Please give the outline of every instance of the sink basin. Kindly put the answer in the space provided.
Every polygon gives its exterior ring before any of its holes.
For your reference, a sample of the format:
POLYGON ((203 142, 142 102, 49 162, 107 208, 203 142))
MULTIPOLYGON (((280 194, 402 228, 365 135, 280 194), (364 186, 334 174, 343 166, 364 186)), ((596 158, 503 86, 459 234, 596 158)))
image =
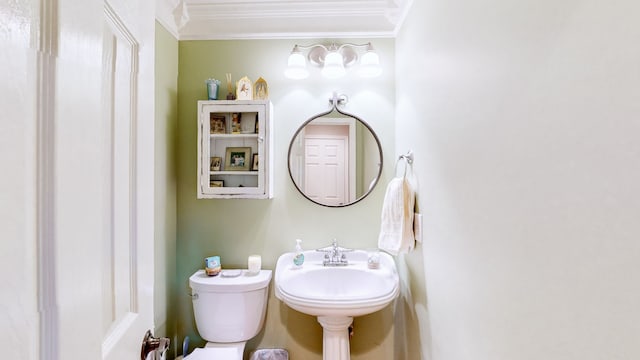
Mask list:
POLYGON ((368 252, 361 250, 345 252, 348 262, 345 266, 323 266, 324 253, 313 250, 303 252, 306 262, 299 268, 294 266, 293 261, 294 253, 285 253, 280 256, 276 264, 274 280, 275 295, 288 306, 303 313, 317 317, 323 328, 323 360, 350 360, 348 329, 354 317, 369 314, 382 309, 395 299, 399 292, 399 279, 394 260, 391 256, 383 252, 379 253, 379 267, 374 269, 368 268, 368 252))
POLYGON ((305 262, 301 268, 294 268, 293 263, 294 253, 286 253, 280 256, 276 265, 275 276, 275 291, 276 297, 295 310, 314 316, 360 316, 380 310, 392 301, 398 294, 399 280, 394 261, 390 255, 380 252, 380 266, 376 269, 368 269, 368 252, 361 250, 356 250, 345 253, 349 262, 348 266, 322 266, 324 253, 316 251, 304 251, 305 262))

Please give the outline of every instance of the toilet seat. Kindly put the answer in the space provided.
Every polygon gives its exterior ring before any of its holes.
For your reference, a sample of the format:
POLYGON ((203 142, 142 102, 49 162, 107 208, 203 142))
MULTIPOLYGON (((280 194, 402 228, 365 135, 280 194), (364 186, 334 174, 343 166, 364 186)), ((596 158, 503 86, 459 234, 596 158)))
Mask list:
POLYGON ((209 343, 203 348, 197 348, 191 353, 184 358, 184 360, 215 360, 219 359, 232 360, 242 360, 243 356, 244 344, 240 347, 236 344, 230 346, 226 346, 219 344, 213 344, 209 343))

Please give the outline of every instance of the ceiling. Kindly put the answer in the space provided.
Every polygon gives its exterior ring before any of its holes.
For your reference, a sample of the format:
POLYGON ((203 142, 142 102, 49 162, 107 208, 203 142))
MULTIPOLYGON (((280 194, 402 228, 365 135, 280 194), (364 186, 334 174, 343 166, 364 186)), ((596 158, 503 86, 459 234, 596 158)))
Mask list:
POLYGON ((293 0, 286 1, 271 0, 156 0, 157 8, 156 18, 179 40, 247 39, 312 38, 353 38, 394 37, 410 5, 411 0, 293 0))

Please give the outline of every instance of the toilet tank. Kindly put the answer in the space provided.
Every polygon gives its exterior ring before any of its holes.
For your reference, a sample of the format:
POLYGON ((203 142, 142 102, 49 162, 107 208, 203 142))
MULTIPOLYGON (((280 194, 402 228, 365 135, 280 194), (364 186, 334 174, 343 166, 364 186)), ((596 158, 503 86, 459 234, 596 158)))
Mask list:
POLYGON ((239 342, 246 341, 257 335, 264 325, 268 295, 268 286, 272 276, 272 270, 261 270, 257 275, 250 275, 243 271, 238 277, 225 277, 222 273, 216 276, 207 276, 203 270, 199 270, 189 278, 189 284, 192 290, 192 298, 195 321, 199 335, 208 342, 221 343, 239 342))

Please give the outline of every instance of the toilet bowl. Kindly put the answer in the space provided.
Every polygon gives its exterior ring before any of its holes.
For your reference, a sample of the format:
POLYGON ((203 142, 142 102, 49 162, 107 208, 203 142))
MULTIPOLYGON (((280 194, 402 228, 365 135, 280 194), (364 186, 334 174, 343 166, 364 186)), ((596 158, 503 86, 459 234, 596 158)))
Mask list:
POLYGON ((199 270, 189 278, 189 284, 192 290, 192 299, 195 321, 199 335, 208 342, 204 348, 195 349, 185 360, 206 360, 215 359, 242 360, 246 342, 257 335, 263 327, 266 312, 268 293, 268 286, 272 276, 272 270, 261 270, 257 275, 250 275, 246 271, 234 270, 223 270, 218 276, 207 276, 203 270, 199 270))

